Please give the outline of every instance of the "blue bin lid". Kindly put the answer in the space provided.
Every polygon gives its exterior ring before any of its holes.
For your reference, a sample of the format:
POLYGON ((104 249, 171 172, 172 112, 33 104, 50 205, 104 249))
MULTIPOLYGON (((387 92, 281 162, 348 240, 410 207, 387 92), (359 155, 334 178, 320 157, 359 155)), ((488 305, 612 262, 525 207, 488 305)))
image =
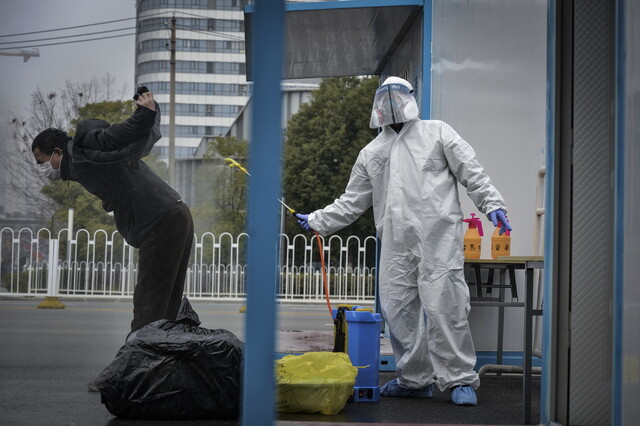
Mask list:
POLYGON ((382 321, 380 313, 373 313, 369 311, 364 310, 362 311, 345 311, 347 322, 380 322, 382 321))

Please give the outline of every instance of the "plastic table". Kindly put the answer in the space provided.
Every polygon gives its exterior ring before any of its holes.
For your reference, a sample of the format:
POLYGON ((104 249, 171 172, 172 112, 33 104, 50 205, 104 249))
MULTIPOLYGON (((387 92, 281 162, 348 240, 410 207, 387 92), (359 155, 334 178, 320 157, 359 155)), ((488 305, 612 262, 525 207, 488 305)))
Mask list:
POLYGON ((476 282, 469 282, 470 287, 475 285, 475 295, 471 295, 471 306, 493 306, 499 308, 498 362, 502 363, 502 345, 505 307, 524 307, 523 373, 523 423, 528 425, 531 421, 531 389, 533 316, 543 314, 541 309, 533 309, 534 269, 544 269, 544 259, 540 256, 524 256, 514 257, 510 256, 494 259, 465 259, 465 269, 474 276, 476 282), (518 294, 515 270, 525 270, 524 302, 519 299, 518 294), (512 300, 507 302, 504 297, 504 291, 507 287, 511 290, 512 300), (482 281, 482 270, 488 270, 488 281, 482 281), (500 279, 498 284, 494 284, 494 274, 498 270, 500 279), (509 274, 509 284, 505 284, 505 274, 509 274), (494 293, 494 289, 498 289, 498 294, 494 293))

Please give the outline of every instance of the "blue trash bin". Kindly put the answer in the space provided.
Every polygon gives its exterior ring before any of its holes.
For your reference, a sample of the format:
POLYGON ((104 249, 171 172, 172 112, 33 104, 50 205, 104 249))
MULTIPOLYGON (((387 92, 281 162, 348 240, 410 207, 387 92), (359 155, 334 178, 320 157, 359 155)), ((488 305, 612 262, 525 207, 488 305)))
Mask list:
MULTIPOLYGON (((347 325, 347 352, 353 365, 359 368, 354 387, 353 402, 378 402, 380 398, 379 381, 380 349, 380 332, 382 319, 380 315, 358 306, 354 306, 344 312, 347 325)), ((334 319, 338 311, 334 309, 333 313, 334 319)))

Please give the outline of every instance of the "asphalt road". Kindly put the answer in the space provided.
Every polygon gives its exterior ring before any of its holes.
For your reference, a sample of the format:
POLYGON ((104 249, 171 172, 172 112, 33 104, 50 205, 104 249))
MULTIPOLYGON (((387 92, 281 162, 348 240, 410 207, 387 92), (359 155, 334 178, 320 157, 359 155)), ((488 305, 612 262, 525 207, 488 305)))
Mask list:
MULTIPOLYGON (((87 383, 95 378, 112 360, 129 332, 132 315, 132 303, 130 299, 99 301, 62 299, 66 309, 38 309, 39 299, 0 300, 0 425, 43 425, 104 424, 117 422, 100 403, 100 394, 87 392, 87 383)), ((230 330, 244 341, 244 322, 247 315, 240 313, 241 303, 226 303, 190 301, 205 328, 230 330)), ((278 305, 278 329, 332 330, 332 326, 326 305, 295 305, 278 305)))
MULTIPOLYGON (((61 426, 65 425, 148 426, 170 426, 239 425, 238 421, 219 422, 201 421, 140 421, 122 420, 111 415, 101 402, 99 393, 87 392, 87 383, 93 380, 113 359, 127 335, 132 315, 132 301, 127 299, 103 301, 63 299, 66 308, 61 310, 36 309, 43 297, 31 299, 0 299, 0 426, 61 426)), ((326 424, 352 423, 407 424, 518 424, 522 418, 522 378, 504 375, 499 377, 483 377, 478 393, 479 405, 474 407, 457 407, 451 403, 449 393, 436 390, 433 399, 382 398, 376 403, 348 403, 339 414, 331 416, 317 414, 279 413, 277 424, 295 426, 308 425, 311 421, 326 424)), ((278 306, 278 330, 332 331, 333 327, 325 305, 306 305, 284 304, 278 306)), ((191 302, 205 328, 230 330, 244 341, 245 314, 240 313, 241 303, 191 302)), ((532 422, 537 424, 539 381, 535 380, 532 422)), ((380 372, 380 385, 395 377, 394 372, 380 372)))

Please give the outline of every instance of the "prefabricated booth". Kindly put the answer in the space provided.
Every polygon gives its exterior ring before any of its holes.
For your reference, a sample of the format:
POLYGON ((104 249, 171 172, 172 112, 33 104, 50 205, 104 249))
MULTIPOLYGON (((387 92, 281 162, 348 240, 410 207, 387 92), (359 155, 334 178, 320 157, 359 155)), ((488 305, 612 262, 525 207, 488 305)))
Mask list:
MULTIPOLYGON (((357 75, 400 76, 413 83, 423 118, 447 121, 475 149, 478 159, 508 204, 508 216, 513 227, 511 256, 544 256, 544 273, 536 277, 535 302, 542 311, 543 321, 536 321, 534 346, 541 354, 542 373, 541 422, 566 424, 629 423, 639 408, 628 397, 638 390, 638 338, 629 327, 638 317, 638 289, 631 283, 639 268, 628 253, 638 253, 637 196, 637 150, 638 76, 637 29, 630 24, 639 14, 638 1, 448 0, 363 0, 285 4, 258 0, 246 13, 249 79, 255 82, 254 101, 276 90, 280 79, 357 75)), ((470 322, 480 363, 495 358, 498 309, 471 309, 470 322)), ((522 362, 523 315, 519 309, 505 309, 504 349, 515 365, 522 362)), ((277 181, 281 140, 274 130, 271 149, 262 149, 270 140, 253 137, 251 154, 260 156, 265 176, 277 181)), ((252 339, 270 339, 269 323, 247 316, 247 353, 251 362, 252 339)), ((250 209, 249 230, 278 224, 263 208, 259 216, 250 209)), ((275 197, 264 188, 254 187, 248 203, 267 207, 275 197)), ((267 236, 252 237, 255 251, 276 245, 277 231, 267 236)), ((268 117, 255 115, 253 135, 266 134, 268 117)), ((261 265, 248 266, 248 309, 252 302, 252 281, 261 265)), ((478 212, 460 187, 464 216, 478 212)), ((490 258, 488 243, 483 248, 483 258, 490 258)), ((493 227, 482 217, 485 230, 493 227)), ((524 281, 520 270, 515 280, 524 281)))

